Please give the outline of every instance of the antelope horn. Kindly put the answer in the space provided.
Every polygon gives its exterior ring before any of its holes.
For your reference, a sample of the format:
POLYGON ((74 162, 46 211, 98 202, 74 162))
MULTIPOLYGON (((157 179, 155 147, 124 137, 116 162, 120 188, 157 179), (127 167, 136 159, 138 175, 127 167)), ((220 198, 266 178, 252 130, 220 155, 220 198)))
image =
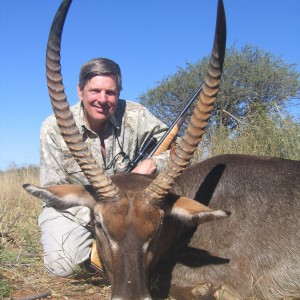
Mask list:
POLYGON ((226 22, 223 1, 219 0, 218 5, 216 26, 214 42, 207 73, 202 90, 198 97, 193 113, 190 119, 185 133, 177 147, 174 154, 170 159, 163 170, 156 178, 144 191, 145 200, 154 204, 159 205, 163 198, 172 187, 173 184, 176 179, 183 171, 189 163, 197 147, 201 140, 212 111, 215 100, 219 89, 222 72, 226 46, 226 22))
POLYGON ((93 187, 97 195, 98 201, 103 202, 115 200, 119 199, 120 195, 120 191, 112 182, 95 160, 92 155, 90 150, 84 142, 82 137, 76 125, 68 104, 66 95, 64 91, 64 86, 62 80, 60 58, 61 38, 65 19, 72 1, 73 0, 64 0, 61 4, 57 12, 53 21, 49 35, 46 54, 46 72, 48 89, 54 113, 63 138, 72 154, 79 165, 85 176, 93 187))

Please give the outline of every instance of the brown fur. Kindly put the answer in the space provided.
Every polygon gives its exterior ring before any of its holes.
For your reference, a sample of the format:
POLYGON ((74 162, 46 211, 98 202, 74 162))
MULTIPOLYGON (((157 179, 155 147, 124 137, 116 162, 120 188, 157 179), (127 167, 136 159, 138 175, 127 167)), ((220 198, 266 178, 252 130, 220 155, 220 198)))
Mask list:
MULTIPOLYGON (((102 261, 105 266, 112 284, 114 295, 129 299, 149 297, 149 287, 153 295, 165 297, 170 293, 178 299, 186 299, 186 295, 193 295, 193 299, 209 299, 220 289, 219 294, 226 295, 228 299, 241 299, 253 296, 266 299, 296 298, 300 296, 300 270, 297 265, 300 260, 299 232, 300 208, 300 162, 273 158, 239 155, 225 155, 212 158, 187 169, 177 180, 172 193, 168 194, 161 207, 146 202, 143 198, 143 189, 153 180, 153 176, 146 176, 135 174, 120 174, 111 178, 119 188, 123 195, 120 201, 109 203, 94 203, 95 229, 102 261), (219 208, 232 213, 229 217, 219 221, 200 224, 194 221, 194 215, 219 208), (179 206, 185 213, 184 218, 172 211, 179 206), (202 205, 186 197, 197 199, 202 205)), ((44 188, 37 188, 36 196, 47 198, 49 194, 43 195, 43 190, 51 191, 57 195, 49 197, 54 205, 64 202, 56 196, 64 197, 75 192, 87 199, 91 197, 90 188, 71 185, 44 188)), ((29 190, 34 194, 35 188, 31 186, 29 190)))

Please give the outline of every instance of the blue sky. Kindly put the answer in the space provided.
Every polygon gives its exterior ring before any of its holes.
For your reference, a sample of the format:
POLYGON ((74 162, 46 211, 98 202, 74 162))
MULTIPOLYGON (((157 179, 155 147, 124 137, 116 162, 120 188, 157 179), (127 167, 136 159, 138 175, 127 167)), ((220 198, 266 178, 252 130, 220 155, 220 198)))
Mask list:
MULTIPOLYGON (((108 57, 119 63, 122 70, 124 88, 120 97, 127 99, 136 100, 140 94, 155 86, 156 82, 168 75, 175 73, 178 67, 184 67, 187 62, 193 63, 210 53, 214 31, 217 0, 153 0, 149 1, 125 0, 114 1, 102 0, 74 0, 66 21, 62 45, 62 70, 66 92, 70 105, 77 102, 76 88, 79 68, 85 62, 94 57, 108 57)), ((52 112, 47 91, 45 76, 45 51, 48 34, 53 17, 61 0, 0 0, 0 134, 1 140, 0 169, 5 169, 13 163, 22 166, 39 163, 39 131, 41 123, 52 112)), ((227 47, 234 45, 240 47, 249 44, 270 52, 279 58, 281 54, 286 62, 299 64, 296 70, 300 70, 300 23, 299 18, 300 0, 273 1, 251 0, 224 0, 227 18, 227 47)), ((294 112, 299 115, 299 106, 294 112)))

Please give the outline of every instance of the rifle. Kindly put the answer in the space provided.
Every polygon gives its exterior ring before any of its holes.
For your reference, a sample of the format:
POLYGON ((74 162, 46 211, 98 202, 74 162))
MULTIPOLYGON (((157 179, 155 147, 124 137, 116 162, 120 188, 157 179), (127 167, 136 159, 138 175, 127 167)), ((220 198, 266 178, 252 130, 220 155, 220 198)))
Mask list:
POLYGON ((201 92, 204 82, 202 82, 200 86, 194 95, 189 101, 173 122, 169 128, 164 134, 161 139, 157 143, 157 138, 153 137, 153 133, 150 133, 138 151, 138 153, 135 159, 129 163, 128 168, 127 166, 126 172, 132 171, 138 163, 142 160, 162 153, 168 149, 172 142, 175 138, 180 128, 184 121, 187 112, 189 108, 201 92), (147 154, 150 150, 151 152, 147 154))

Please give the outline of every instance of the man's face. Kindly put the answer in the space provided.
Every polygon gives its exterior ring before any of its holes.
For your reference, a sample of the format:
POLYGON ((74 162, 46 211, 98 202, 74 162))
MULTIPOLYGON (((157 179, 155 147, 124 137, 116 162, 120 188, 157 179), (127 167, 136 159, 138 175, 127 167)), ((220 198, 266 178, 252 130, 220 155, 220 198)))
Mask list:
POLYGON ((117 81, 115 76, 111 75, 105 76, 96 76, 89 80, 82 90, 78 89, 78 98, 82 101, 84 108, 86 118, 91 128, 91 129, 95 130, 95 126, 98 126, 109 118, 114 112, 116 108, 119 96, 119 92, 117 86, 117 81))

